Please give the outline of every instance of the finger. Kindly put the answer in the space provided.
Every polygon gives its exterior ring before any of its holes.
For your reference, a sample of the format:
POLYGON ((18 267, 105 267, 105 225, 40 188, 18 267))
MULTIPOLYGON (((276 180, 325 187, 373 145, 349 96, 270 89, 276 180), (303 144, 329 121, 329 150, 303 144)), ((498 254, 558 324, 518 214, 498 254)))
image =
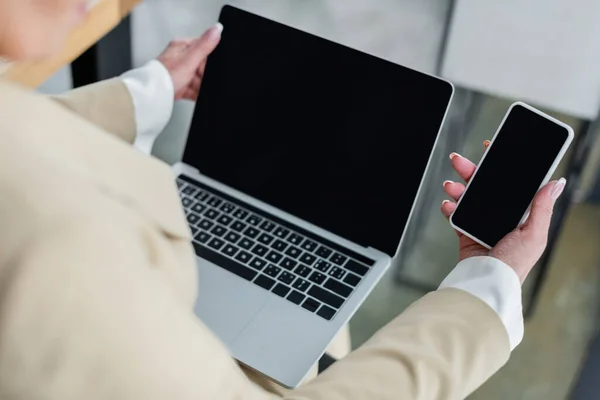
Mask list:
POLYGON ((486 140, 482 143, 484 144, 484 148, 487 149, 491 143, 489 140, 486 140))
POLYGON ((206 66, 207 59, 205 57, 200 63, 197 69, 196 74, 198 77, 202 78, 203 75, 205 70, 206 66))
POLYGON ((452 198, 457 201, 458 201, 464 192, 465 191, 465 187, 463 184, 447 180, 443 182, 444 192, 450 196, 452 198))
POLYGON ((447 218, 449 218, 455 210, 456 208, 456 203, 453 202, 449 200, 444 200, 442 203, 441 207, 441 211, 443 215, 447 218))
POLYGON ((190 85, 190 90, 191 90, 196 93, 196 95, 198 94, 201 86, 201 78, 195 76, 192 81, 190 85))
POLYGON ((450 156, 451 162, 454 169, 465 182, 468 182, 475 171, 476 167, 474 163, 456 153, 451 153, 450 156))
POLYGON ((187 100, 196 101, 198 96, 198 92, 188 88, 183 93, 181 97, 181 100, 187 100))
POLYGON ((223 29, 223 24, 218 23, 206 31, 204 33, 201 37, 195 40, 188 48, 188 55, 185 62, 196 70, 200 64, 201 64, 216 47, 220 40, 223 29))
POLYGON ((533 200, 529 216, 527 220, 521 228, 522 232, 537 239, 546 240, 550 226, 554 205, 556 201, 564 189, 566 181, 563 177, 557 181, 552 181, 539 190, 533 200))

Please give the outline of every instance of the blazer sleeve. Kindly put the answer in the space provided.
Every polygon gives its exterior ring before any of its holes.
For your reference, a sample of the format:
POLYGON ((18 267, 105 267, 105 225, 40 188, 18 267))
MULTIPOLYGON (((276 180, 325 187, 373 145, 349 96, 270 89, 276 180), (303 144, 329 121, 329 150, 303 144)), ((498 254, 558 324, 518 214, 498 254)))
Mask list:
POLYGON ((133 100, 130 92, 121 78, 114 78, 72 90, 64 94, 50 97, 91 122, 129 143, 133 143, 136 137, 137 132, 136 115, 133 100))
POLYGON ((0 391, 6 400, 43 397, 49 400, 90 399, 218 399, 271 400, 281 398, 299 400, 397 400, 462 399, 478 387, 507 361, 509 354, 507 333, 496 313, 483 301, 458 289, 444 289, 430 294, 415 303, 363 346, 302 387, 277 395, 265 391, 247 378, 220 343, 196 317, 189 305, 182 301, 159 268, 151 267, 155 257, 147 235, 141 235, 126 219, 96 215, 92 220, 58 224, 39 231, 46 236, 34 239, 14 256, 0 278, 3 290, 0 303, 3 310, 0 331, 0 391))

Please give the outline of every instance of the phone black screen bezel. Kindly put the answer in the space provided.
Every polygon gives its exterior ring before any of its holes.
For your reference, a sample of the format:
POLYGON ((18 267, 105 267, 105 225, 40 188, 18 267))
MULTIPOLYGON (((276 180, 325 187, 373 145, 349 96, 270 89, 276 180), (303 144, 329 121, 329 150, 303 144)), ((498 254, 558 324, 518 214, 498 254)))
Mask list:
MULTIPOLYGON (((490 145, 476 169, 450 220, 453 227, 490 249, 508 233, 517 227, 527 213, 534 197, 541 186, 550 179, 551 175, 572 139, 573 133, 570 127, 519 101, 510 107, 490 145), (530 143, 536 143, 537 158, 514 157, 521 148, 516 148, 514 154, 504 154, 500 162, 494 151, 506 151, 506 149, 497 150, 498 146, 493 146, 507 129, 514 129, 515 118, 520 118, 519 127, 521 136, 528 132, 536 132, 536 138, 532 135, 527 136, 530 150, 534 146, 530 143), (531 175, 518 175, 527 177, 530 181, 521 180, 515 186, 515 177, 509 173, 496 180, 497 184, 503 186, 501 198, 499 193, 487 194, 481 190, 490 189, 490 185, 478 186, 478 178, 485 179, 492 175, 491 170, 483 170, 485 178, 478 174, 482 168, 489 166, 489 162, 500 163, 505 166, 507 162, 513 163, 519 159, 524 161, 520 165, 523 171, 527 171, 531 175), (508 202, 512 207, 494 207, 494 210, 480 208, 473 205, 493 203, 498 198, 508 202), (501 223, 490 224, 490 220, 499 215, 505 223, 503 228, 501 223), (539 161, 548 168, 538 167, 539 161), (520 190, 510 191, 512 187, 519 187, 520 190), (519 208, 515 207, 515 202, 519 202, 519 208)), ((495 173, 499 174, 498 169, 494 169, 495 173)))

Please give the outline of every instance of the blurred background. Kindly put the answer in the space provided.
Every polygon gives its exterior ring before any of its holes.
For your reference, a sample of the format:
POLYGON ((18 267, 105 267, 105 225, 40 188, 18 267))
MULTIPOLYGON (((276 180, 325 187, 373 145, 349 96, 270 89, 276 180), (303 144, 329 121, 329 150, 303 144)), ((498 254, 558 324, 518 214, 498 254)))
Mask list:
MULTIPOLYGON (((453 150, 477 162, 483 152, 482 141, 492 137, 512 101, 523 100, 570 124, 576 131, 576 139, 556 176, 566 176, 569 183, 555 214, 548 251, 523 291, 527 314, 525 338, 505 367, 470 398, 475 399, 600 399, 600 384, 593 390, 594 382, 600 379, 600 345, 595 342, 599 318, 600 292, 600 177, 598 173, 600 154, 598 115, 600 108, 600 1, 580 0, 575 4, 567 0, 407 0, 234 0, 229 3, 301 29, 430 74, 440 75, 453 82, 457 91, 416 211, 400 252, 392 268, 351 322, 354 346, 358 346, 382 326, 429 290, 434 290, 457 260, 456 236, 438 210, 443 197, 441 181, 454 178, 447 156, 453 150)), ((111 33, 71 65, 64 66, 38 89, 45 93, 57 93, 90 79, 111 77, 132 66, 140 66, 158 55, 173 37, 198 36, 217 20, 223 0, 142 0, 128 17, 111 33), (87 76, 85 68, 96 68, 94 77, 87 76)), ((181 157, 194 104, 178 103, 169 125, 154 146, 153 154, 171 164, 181 157)), ((95 0, 100 8, 105 0, 95 0)))

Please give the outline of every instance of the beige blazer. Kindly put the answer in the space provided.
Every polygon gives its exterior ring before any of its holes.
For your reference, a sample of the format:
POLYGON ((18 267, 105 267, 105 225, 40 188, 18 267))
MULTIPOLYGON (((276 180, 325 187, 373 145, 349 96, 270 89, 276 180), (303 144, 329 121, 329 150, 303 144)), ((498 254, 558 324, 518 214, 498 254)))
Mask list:
POLYGON ((374 399, 463 399, 508 361, 509 347, 508 336, 497 314, 479 299, 457 289, 446 289, 426 295, 357 350, 293 392, 249 379, 220 342, 193 313, 197 276, 189 232, 169 167, 130 148, 136 129, 132 102, 126 87, 117 79, 80 89, 53 100, 0 80, 0 399, 94 400, 99 399, 189 399, 260 400, 280 398, 309 400, 374 399))

